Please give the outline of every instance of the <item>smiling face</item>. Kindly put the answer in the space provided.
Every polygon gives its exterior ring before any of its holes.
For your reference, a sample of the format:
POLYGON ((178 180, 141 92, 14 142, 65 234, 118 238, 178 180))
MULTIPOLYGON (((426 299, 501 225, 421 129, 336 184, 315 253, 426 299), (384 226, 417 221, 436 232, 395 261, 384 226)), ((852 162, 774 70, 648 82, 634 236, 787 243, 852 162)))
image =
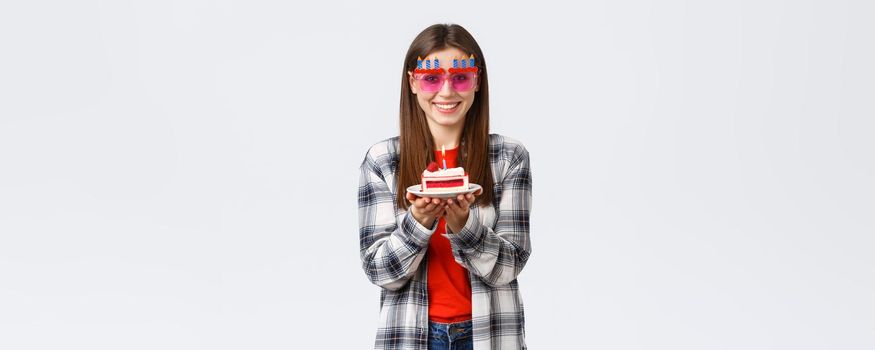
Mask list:
MULTIPOLYGON (((436 127, 455 128, 461 128, 464 122, 467 111, 471 108, 478 86, 466 91, 455 91, 451 79, 443 83, 439 90, 435 92, 422 91, 418 82, 414 77, 413 73, 409 71, 409 85, 419 104, 426 115, 429 126, 433 131, 436 127)), ((453 59, 456 58, 460 60, 470 55, 456 48, 451 47, 430 53, 422 59, 439 59, 442 68, 446 69, 452 66, 453 59)))

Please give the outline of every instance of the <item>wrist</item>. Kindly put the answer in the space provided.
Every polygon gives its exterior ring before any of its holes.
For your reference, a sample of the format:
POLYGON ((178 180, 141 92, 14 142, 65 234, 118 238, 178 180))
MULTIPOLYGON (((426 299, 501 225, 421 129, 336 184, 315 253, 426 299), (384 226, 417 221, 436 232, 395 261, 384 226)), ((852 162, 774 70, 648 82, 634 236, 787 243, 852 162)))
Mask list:
POLYGON ((423 226, 428 228, 432 228, 433 227, 436 220, 434 219, 436 218, 426 218, 422 220, 421 219, 420 224, 423 226))
POLYGON ((435 218, 423 215, 418 214, 414 212, 413 214, 415 220, 425 227, 430 228, 434 225, 435 219, 435 218))
POLYGON ((469 216, 467 214, 463 217, 456 218, 459 220, 448 220, 447 223, 447 228, 453 233, 459 233, 464 227, 468 220, 469 216))

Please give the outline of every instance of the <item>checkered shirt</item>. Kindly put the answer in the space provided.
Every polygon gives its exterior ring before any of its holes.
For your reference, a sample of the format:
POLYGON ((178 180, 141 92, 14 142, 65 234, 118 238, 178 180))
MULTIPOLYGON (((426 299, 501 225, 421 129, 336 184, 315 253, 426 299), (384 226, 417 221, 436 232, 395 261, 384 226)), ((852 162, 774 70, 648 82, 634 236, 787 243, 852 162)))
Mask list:
MULTIPOLYGON (((525 349, 524 310, 517 280, 530 255, 529 217, 531 206, 531 178, 528 152, 519 141, 496 134, 490 134, 489 154, 494 182, 494 205, 472 206, 466 223, 460 232, 448 232, 444 235, 450 240, 455 261, 468 270, 472 293, 472 316, 474 349, 525 349)), ((397 136, 374 144, 367 152, 361 165, 358 193, 360 248, 362 267, 370 281, 381 288, 379 320, 374 349, 409 349, 426 350, 428 340, 427 247, 436 227, 425 227, 416 221, 409 210, 399 209, 395 204, 399 141, 397 136)))

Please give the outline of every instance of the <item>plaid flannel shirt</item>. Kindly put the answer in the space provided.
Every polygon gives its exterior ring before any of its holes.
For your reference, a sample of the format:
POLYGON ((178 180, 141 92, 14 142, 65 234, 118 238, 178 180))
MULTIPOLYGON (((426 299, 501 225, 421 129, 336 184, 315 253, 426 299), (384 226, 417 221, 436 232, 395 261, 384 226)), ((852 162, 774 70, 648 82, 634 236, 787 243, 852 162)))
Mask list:
MULTIPOLYGON (((489 154, 494 181, 494 206, 472 206, 466 223, 459 233, 447 231, 446 237, 450 240, 455 261, 468 269, 472 292, 473 349, 525 349, 524 310, 516 279, 530 256, 529 217, 531 205, 531 181, 528 152, 519 141, 491 133, 489 154)), ((370 281, 381 288, 381 303, 375 349, 427 349, 428 334, 427 247, 436 227, 426 228, 415 220, 409 210, 396 208, 395 201, 399 140, 395 137, 376 143, 368 151, 362 163, 358 193, 360 252, 363 269, 370 281)))

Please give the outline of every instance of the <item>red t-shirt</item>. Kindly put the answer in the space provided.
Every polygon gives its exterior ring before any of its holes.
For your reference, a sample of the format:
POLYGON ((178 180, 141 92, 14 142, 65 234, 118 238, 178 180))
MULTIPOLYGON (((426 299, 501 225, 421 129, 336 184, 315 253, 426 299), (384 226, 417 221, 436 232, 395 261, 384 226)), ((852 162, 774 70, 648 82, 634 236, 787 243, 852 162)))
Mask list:
MULTIPOLYGON (((470 281, 467 269, 454 260, 450 240, 442 235, 446 233, 445 226, 445 219, 441 216, 436 230, 430 239, 428 250, 428 273, 427 278, 429 309, 429 320, 444 323, 453 323, 472 319, 471 293, 470 281)), ((445 150, 447 168, 456 167, 458 148, 445 150)), ((435 158, 439 166, 443 167, 443 158, 439 149, 435 158)))

